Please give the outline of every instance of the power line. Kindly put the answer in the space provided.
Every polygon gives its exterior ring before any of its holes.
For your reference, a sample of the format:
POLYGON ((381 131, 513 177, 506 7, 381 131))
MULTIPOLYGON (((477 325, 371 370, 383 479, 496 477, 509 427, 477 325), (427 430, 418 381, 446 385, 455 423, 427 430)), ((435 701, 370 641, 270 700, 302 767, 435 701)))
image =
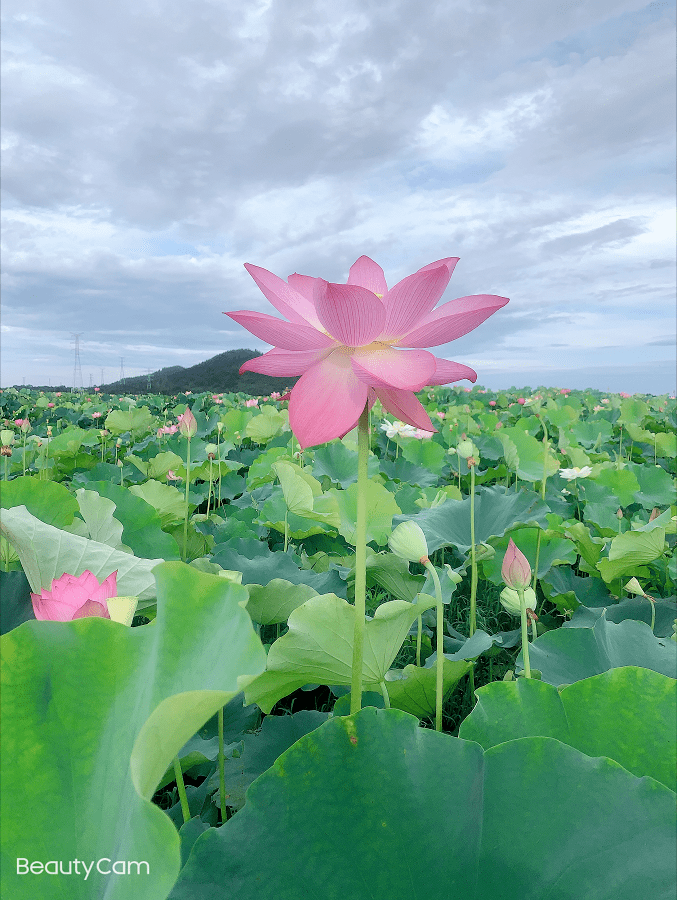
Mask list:
POLYGON ((125 384, 124 363, 124 358, 120 356, 120 372, 119 379, 123 385, 125 384))

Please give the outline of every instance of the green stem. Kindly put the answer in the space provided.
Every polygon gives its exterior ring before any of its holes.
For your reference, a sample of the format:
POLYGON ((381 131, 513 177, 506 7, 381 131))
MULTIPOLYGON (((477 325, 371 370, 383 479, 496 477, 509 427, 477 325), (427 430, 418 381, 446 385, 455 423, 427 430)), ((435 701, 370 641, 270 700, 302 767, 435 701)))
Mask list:
POLYGON ((385 681, 380 682, 381 691, 383 696, 386 710, 391 708, 389 695, 385 681))
POLYGON ((212 471, 213 462, 211 458, 209 460, 209 485, 208 502, 206 514, 208 518, 209 515, 211 500, 213 484, 212 471))
POLYGON ((190 820, 190 812, 180 761, 177 755, 174 760, 174 770, 181 806, 184 823, 190 820))
POLYGON ((475 467, 471 466, 470 512, 471 540, 471 586, 469 636, 472 636, 476 630, 476 599, 478 575, 477 568, 475 538, 475 467))
POLYGON ((358 467, 357 490, 355 569, 355 624, 354 631, 351 688, 351 701, 350 714, 352 715, 361 709, 362 680, 364 634, 366 607, 366 494, 368 478, 369 431, 369 408, 366 404, 358 423, 358 467))
POLYGON ((531 678, 531 673, 529 657, 529 651, 528 628, 526 607, 526 603, 523 589, 517 588, 521 611, 521 627, 522 647, 524 674, 526 678, 531 678))
POLYGON ((183 535, 183 551, 182 558, 185 563, 187 560, 187 540, 188 528, 189 506, 189 494, 190 472, 190 437, 187 437, 187 444, 186 467, 185 498, 184 524, 183 535))
POLYGON ((284 533, 284 552, 287 553, 288 543, 289 530, 288 523, 288 509, 285 505, 284 533))
POLYGON ((224 712, 222 707, 218 712, 218 730, 219 746, 218 757, 219 779, 219 789, 220 801, 221 819, 222 823, 226 821, 226 804, 225 781, 224 739, 224 712))
POLYGON ((417 619, 417 631, 416 654, 416 666, 419 667, 421 666, 421 658, 422 636, 422 616, 419 615, 417 619))
POLYGON ((435 585, 436 605, 436 702, 435 725, 436 732, 442 730, 443 675, 444 658, 443 639, 443 607, 441 586, 437 572, 429 559, 425 558, 424 563, 425 567, 431 574, 435 585))
MULTIPOLYGON (((544 447, 543 458, 543 466, 541 484, 541 499, 545 502, 547 475, 547 456, 549 448, 548 435, 545 422, 542 422, 544 432, 543 443, 544 447)), ((542 531, 538 528, 537 537, 537 542, 535 562, 532 585, 532 589, 536 592, 537 576, 539 565, 542 531)))

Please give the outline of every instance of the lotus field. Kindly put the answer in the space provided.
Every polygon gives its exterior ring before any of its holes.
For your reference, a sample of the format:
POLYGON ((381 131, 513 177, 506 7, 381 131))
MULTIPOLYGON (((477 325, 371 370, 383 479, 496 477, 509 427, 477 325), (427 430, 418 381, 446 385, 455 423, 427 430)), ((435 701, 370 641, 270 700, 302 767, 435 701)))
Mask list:
MULTIPOLYGON (((10 389, 1 392, 2 561, 3 895, 9 898, 321 900, 411 900, 553 898, 580 900, 675 900, 676 747, 675 399, 550 389, 496 392, 447 382, 470 376, 429 362, 427 350, 399 351, 383 337, 408 328, 409 346, 431 325, 429 312, 405 322, 385 319, 365 293, 388 297, 386 285, 355 282, 362 291, 362 320, 351 320, 350 284, 307 295, 330 346, 278 305, 308 347, 277 347, 246 365, 268 374, 301 375, 290 397, 223 394, 116 397, 99 392, 55 393, 10 389), (395 386, 384 374, 391 354, 411 353, 395 386), (340 332, 336 309, 362 333, 340 332)), ((253 273, 270 294, 275 287, 259 269, 253 273)))

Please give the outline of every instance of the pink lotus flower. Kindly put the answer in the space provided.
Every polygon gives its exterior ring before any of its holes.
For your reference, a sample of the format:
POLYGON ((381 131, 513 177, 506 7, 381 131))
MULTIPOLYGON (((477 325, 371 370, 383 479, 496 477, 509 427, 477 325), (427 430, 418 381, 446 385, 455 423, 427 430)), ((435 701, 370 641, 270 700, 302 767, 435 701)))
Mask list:
POLYGON ((504 582, 511 588, 515 590, 519 589, 523 590, 529 587, 531 579, 531 569, 528 560, 515 544, 510 538, 501 569, 501 574, 504 582))
POLYGON ((34 613, 37 620, 66 621, 86 617, 101 617, 111 619, 106 600, 117 595, 117 570, 100 583, 90 570, 85 570, 79 577, 65 573, 59 578, 52 581, 51 590, 41 589, 40 594, 31 593, 34 613))
MULTIPOLYGON (((245 401, 245 407, 250 408, 258 407, 258 399, 254 398, 245 401)), ((240 370, 241 373, 244 369, 244 365, 240 370)))
POLYGON ((496 401, 494 400, 490 400, 489 403, 489 405, 493 407, 494 406, 496 405, 496 401))
POLYGON ((49 407, 47 408, 54 408, 55 404, 52 402, 48 402, 47 406, 49 407))
POLYGON ((176 475, 173 470, 169 469, 167 473, 166 477, 168 481, 178 481, 182 480, 180 476, 176 475))
POLYGON ((448 283, 458 258, 446 258, 430 264, 388 289, 382 268, 364 255, 351 266, 347 284, 334 284, 318 278, 294 274, 286 282, 267 270, 249 264, 245 266, 265 296, 288 321, 251 310, 225 313, 263 341, 275 344, 274 349, 245 363, 239 372, 252 371, 278 377, 302 376, 291 392, 289 406, 290 426, 304 449, 343 436, 354 428, 366 404, 379 399, 384 409, 401 420, 430 432, 436 430, 415 394, 424 387, 445 384, 465 378, 475 381, 478 375, 469 367, 437 357, 421 348, 442 345, 470 332, 509 300, 493 295, 475 295, 451 301, 434 310, 448 283))
POLYGON ((524 405, 526 401, 525 398, 521 397, 519 399, 518 397, 517 403, 520 405, 524 405))
POLYGON ((97 419, 101 417, 101 412, 94 412, 91 414, 93 419, 97 419))

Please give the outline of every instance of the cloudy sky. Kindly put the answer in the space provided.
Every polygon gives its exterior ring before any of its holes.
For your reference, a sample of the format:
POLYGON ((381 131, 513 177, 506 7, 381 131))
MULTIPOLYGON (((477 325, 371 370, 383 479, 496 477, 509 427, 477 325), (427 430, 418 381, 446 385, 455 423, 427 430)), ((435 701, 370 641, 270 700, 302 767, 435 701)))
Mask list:
POLYGON ((461 257, 443 300, 481 292, 508 296, 511 302, 476 331, 434 352, 477 369, 479 384, 492 388, 546 385, 660 393, 674 390, 674 221, 675 189, 674 8, 668 0, 519 0, 163 0, 5 0, 3 101, 4 311, 2 322, 2 384, 72 383, 74 333, 79 333, 84 386, 117 379, 122 359, 126 376, 173 365, 191 366, 228 348, 270 349, 221 313, 242 308, 274 312, 242 266, 247 261, 286 277, 294 271, 343 282, 354 259, 365 253, 383 266, 389 285, 439 257, 461 257))

